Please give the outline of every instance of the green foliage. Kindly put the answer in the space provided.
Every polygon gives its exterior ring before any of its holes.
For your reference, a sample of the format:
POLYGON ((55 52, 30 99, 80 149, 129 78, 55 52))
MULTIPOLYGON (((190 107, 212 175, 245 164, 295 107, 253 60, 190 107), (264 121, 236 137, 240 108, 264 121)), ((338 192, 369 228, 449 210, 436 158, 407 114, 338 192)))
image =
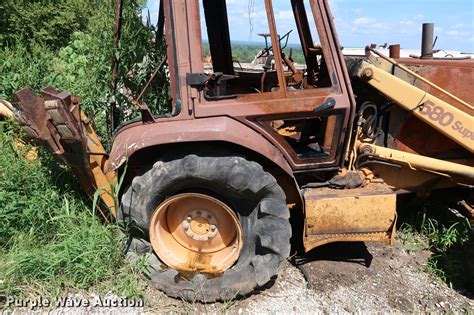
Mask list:
POLYGON ((404 222, 398 229, 397 234, 397 238, 401 243, 404 250, 410 253, 411 252, 415 253, 420 251, 429 249, 428 241, 423 235, 419 234, 413 226, 404 222))
POLYGON ((431 251, 432 255, 428 261, 427 270, 432 273, 451 286, 458 287, 467 287, 469 279, 466 279, 464 267, 465 245, 469 240, 470 230, 470 225, 468 219, 460 219, 447 210, 449 206, 449 201, 454 196, 446 195, 441 193, 427 199, 424 204, 421 211, 416 215, 413 215, 401 226, 399 236, 406 249, 414 251, 424 250, 426 249, 431 251))
POLYGON ((30 47, 31 51, 28 51, 27 47, 21 44, 14 47, 7 47, 0 51, 0 76, 0 98, 10 99, 13 93, 17 90, 23 87, 28 86, 37 92, 48 83, 48 79, 50 75, 50 71, 54 54, 49 50, 38 44, 30 47))
POLYGON ((52 61, 51 72, 47 78, 48 84, 60 90, 65 90, 72 94, 81 96, 81 109, 88 115, 94 114, 98 134, 104 137, 106 133, 107 109, 107 102, 110 97, 110 84, 111 80, 110 67, 110 62, 112 54, 112 50, 110 47, 111 35, 107 32, 99 32, 93 35, 82 32, 74 32, 68 45, 60 49, 52 61))
MULTIPOLYGON (((124 11, 124 20, 122 36, 117 53, 119 64, 117 86, 120 91, 116 95, 119 106, 122 110, 121 115, 122 122, 137 117, 137 113, 133 113, 136 107, 131 100, 136 100, 153 74, 166 57, 166 44, 162 41, 155 42, 156 35, 154 27, 149 22, 145 26, 141 19, 136 19, 137 11, 129 10, 124 11)), ((144 97, 141 101, 148 105, 153 114, 158 115, 162 115, 170 111, 170 102, 168 92, 169 84, 163 71, 161 71, 151 83, 144 97)))
MULTIPOLYGON (((69 169, 60 165, 47 153, 40 150, 40 160, 27 161, 24 156, 29 147, 19 149, 12 140, 19 134, 18 128, 4 121, 0 126, 0 292, 11 295, 33 295, 53 296, 65 289, 77 290, 91 288, 109 290, 114 287, 115 293, 136 296, 143 293, 144 285, 139 276, 146 268, 144 261, 128 262, 122 251, 118 228, 113 225, 104 225, 94 214, 90 200, 84 196, 69 169)), ((156 67, 165 46, 155 49, 153 28, 142 23, 140 13, 144 0, 124 0, 123 34, 119 49, 113 52, 114 2, 109 0, 86 1, 82 0, 19 1, 6 0, 0 2, 0 97, 11 100, 12 93, 25 86, 31 87, 37 93, 47 85, 81 96, 81 105, 86 114, 93 116, 100 136, 104 139, 107 134, 106 130, 109 102, 112 96, 111 62, 114 52, 119 60, 118 85, 123 94, 119 94, 120 105, 131 112, 131 104, 126 91, 133 97, 137 95, 156 67)), ((153 100, 153 93, 157 104, 163 104, 161 96, 167 97, 166 90, 154 86, 145 100, 153 100)), ((126 119, 134 113, 122 116, 126 119)))
MULTIPOLYGON (((6 0, 0 6, 10 14, 0 13, 5 19, 0 22, 0 41, 4 43, 0 48, 0 67, 0 98, 10 99, 15 91, 25 86, 33 88, 37 93, 47 85, 81 96, 81 108, 90 116, 94 116, 98 134, 104 140, 107 135, 107 130, 109 103, 114 93, 111 75, 111 61, 114 54, 118 57, 117 86, 116 97, 121 113, 121 121, 137 117, 136 107, 131 100, 136 99, 164 56, 165 45, 154 45, 155 34, 153 26, 143 24, 140 14, 144 0, 124 0, 123 5, 124 10, 121 41, 117 51, 113 51, 114 8, 113 1, 98 0, 93 2, 72 0, 62 1, 20 1, 6 0), (51 16, 44 16, 49 9, 51 16), (24 23, 16 22, 25 19, 24 23)), ((154 114, 162 114, 170 111, 167 80, 154 80, 143 101, 149 106, 154 114)))
MULTIPOLYGON (((232 54, 234 62, 248 63, 252 62, 254 59, 260 52, 265 47, 265 43, 254 43, 248 44, 236 42, 232 44, 232 54)), ((283 51, 287 56, 291 56, 294 62, 301 64, 305 64, 304 56, 303 51, 300 45, 293 45, 289 44, 283 51)), ((202 42, 202 55, 203 59, 210 55, 210 50, 208 42, 202 42)))
POLYGON ((104 225, 94 214, 88 201, 79 194, 80 188, 73 181, 70 171, 59 165, 47 155, 40 153, 41 159, 30 161, 24 158, 30 146, 19 148, 12 139, 19 133, 17 127, 5 122, 0 124, 0 203, 0 278, 0 291, 8 295, 39 295, 50 297, 60 294, 64 288, 75 289, 87 289, 91 287, 106 290, 113 288, 115 293, 136 296, 143 294, 144 285, 139 276, 147 266, 141 261, 134 263, 127 262, 121 248, 121 239, 117 236, 119 231, 115 225, 104 225))
POLYGON ((470 223, 467 219, 460 221, 453 221, 452 219, 444 223, 440 223, 436 218, 429 217, 425 209, 422 216, 421 231, 429 240, 429 244, 431 249, 437 252, 444 252, 457 245, 465 243, 469 238, 470 223))
POLYGON ((56 49, 63 46, 69 41, 70 37, 74 30, 83 29, 87 24, 92 7, 99 8, 108 4, 109 2, 104 0, 100 1, 96 0, 93 4, 89 4, 85 1, 69 0, 51 0, 47 1, 23 0, 3 0, 0 6, 0 48, 3 46, 12 46, 20 43, 29 49, 37 44, 41 44, 56 49))

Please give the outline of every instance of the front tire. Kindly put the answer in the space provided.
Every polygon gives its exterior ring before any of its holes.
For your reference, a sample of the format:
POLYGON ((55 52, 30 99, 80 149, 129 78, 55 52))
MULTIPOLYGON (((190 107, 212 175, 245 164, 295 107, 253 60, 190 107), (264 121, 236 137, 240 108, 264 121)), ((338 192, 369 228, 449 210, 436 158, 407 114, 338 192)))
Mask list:
MULTIPOLYGON (((258 164, 239 157, 188 155, 184 157, 168 161, 158 161, 142 175, 135 177, 123 195, 119 219, 129 223, 133 222, 137 228, 133 234, 149 239, 150 231, 157 226, 149 226, 158 210, 173 197, 189 194, 197 196, 204 195, 223 204, 232 210, 241 228, 242 245, 235 264, 221 273, 212 275, 208 273, 198 272, 204 268, 197 265, 193 272, 164 264, 164 257, 160 245, 151 258, 151 280, 153 284, 168 295, 193 301, 198 300, 209 302, 234 298, 240 295, 245 295, 266 284, 278 273, 283 263, 289 256, 291 231, 289 220, 289 211, 284 193, 273 176, 268 173, 258 164)), ((181 225, 175 225, 172 230, 180 229, 181 225)), ((169 207, 168 211, 172 216, 174 212, 169 207)), ((192 207, 188 210, 197 213, 192 207)))

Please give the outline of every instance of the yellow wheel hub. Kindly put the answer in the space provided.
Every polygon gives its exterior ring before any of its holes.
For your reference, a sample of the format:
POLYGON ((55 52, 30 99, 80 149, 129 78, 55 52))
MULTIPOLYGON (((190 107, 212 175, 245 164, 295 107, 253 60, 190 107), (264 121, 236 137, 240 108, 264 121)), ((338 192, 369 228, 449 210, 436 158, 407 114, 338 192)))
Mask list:
POLYGON ((212 273, 222 273, 233 265, 238 258, 243 245, 242 228, 237 217, 231 209, 221 201, 207 195, 195 193, 182 193, 166 200, 155 209, 150 224, 150 239, 154 250, 160 259, 171 268, 184 271, 212 273))

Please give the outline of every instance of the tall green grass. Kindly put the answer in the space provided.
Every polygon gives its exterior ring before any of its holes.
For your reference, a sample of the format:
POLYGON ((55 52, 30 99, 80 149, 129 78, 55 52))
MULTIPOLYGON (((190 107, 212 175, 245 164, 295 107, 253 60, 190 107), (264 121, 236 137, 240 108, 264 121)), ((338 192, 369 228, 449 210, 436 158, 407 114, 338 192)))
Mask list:
MULTIPOLYGON (((92 202, 85 196, 68 168, 60 165, 48 154, 41 149, 39 160, 29 161, 24 158, 27 147, 20 149, 11 140, 19 134, 19 129, 9 122, 0 122, 0 295, 56 295, 65 290, 112 290, 118 294, 137 296, 143 292, 144 286, 139 277, 146 267, 143 259, 130 264, 122 251, 118 227, 104 224, 92 211, 92 202)), ((110 135, 107 131, 109 103, 113 95, 110 64, 113 54, 119 59, 117 100, 122 110, 122 121, 135 114, 135 108, 126 96, 131 93, 133 97, 137 96, 162 58, 165 46, 154 44, 155 33, 152 24, 143 24, 140 12, 145 0, 124 0, 122 38, 118 49, 113 50, 114 1, 19 1, 7 0, 0 3, 0 98, 11 100, 13 93, 26 85, 37 93, 48 85, 81 96, 81 109, 94 120, 97 131, 105 145, 110 135)), ((166 111, 167 85, 153 84, 144 100, 155 113, 166 111)))
POLYGON ((111 290, 117 294, 135 297, 142 295, 145 285, 140 276, 145 269, 144 261, 128 262, 122 249, 118 227, 114 225, 105 225, 93 212, 89 200, 80 191, 68 169, 59 165, 45 153, 40 152, 40 160, 28 161, 25 157, 28 147, 18 149, 13 140, 18 131, 14 124, 0 122, 0 292, 6 295, 56 297, 66 291, 94 290, 99 292, 111 290))

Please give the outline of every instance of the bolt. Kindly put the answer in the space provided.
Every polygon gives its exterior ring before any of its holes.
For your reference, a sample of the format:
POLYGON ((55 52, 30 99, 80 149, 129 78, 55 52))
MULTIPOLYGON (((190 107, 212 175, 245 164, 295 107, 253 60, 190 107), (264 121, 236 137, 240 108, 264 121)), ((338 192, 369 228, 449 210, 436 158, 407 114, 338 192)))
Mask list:
POLYGON ((209 220, 213 219, 212 218, 212 217, 209 213, 207 216, 208 221, 209 220))
POLYGON ((216 225, 212 224, 210 228, 211 228, 211 231, 215 231, 217 229, 216 225))
POLYGON ((192 218, 189 214, 186 219, 187 221, 191 221, 192 219, 192 218))
POLYGON ((367 68, 363 70, 363 77, 368 80, 372 79, 373 74, 374 74, 372 69, 368 68, 367 68))
POLYGON ((192 238, 194 235, 195 234, 191 231, 189 231, 185 233, 187 234, 187 235, 192 238))
POLYGON ((183 222, 183 228, 186 230, 190 229, 189 228, 189 223, 185 222, 183 222))

